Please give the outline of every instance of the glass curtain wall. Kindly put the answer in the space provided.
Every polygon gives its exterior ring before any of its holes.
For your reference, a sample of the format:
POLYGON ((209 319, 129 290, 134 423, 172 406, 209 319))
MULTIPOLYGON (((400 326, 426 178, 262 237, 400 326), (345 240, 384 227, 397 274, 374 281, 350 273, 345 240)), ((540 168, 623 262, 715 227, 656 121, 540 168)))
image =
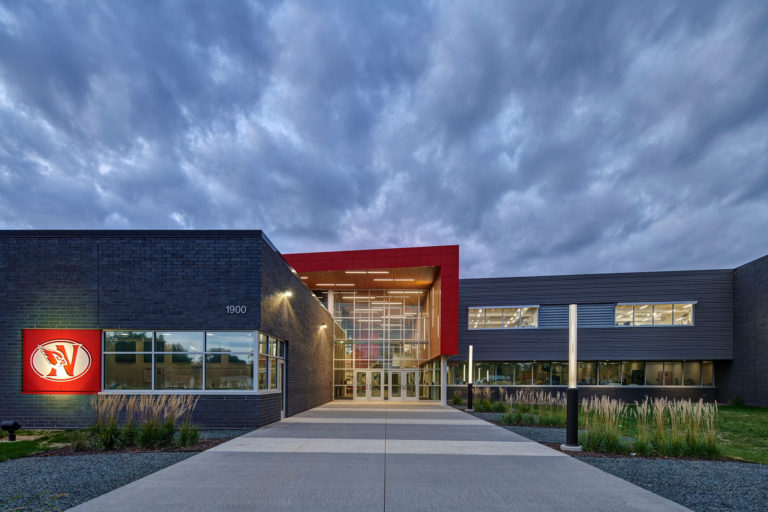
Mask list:
MULTIPOLYGON (((418 369, 429 359, 429 322, 426 290, 352 290, 346 291, 315 291, 326 305, 331 306, 334 318, 344 331, 345 336, 334 341, 334 399, 352 399, 356 372, 360 370, 383 369, 389 383, 389 370, 418 369)), ((432 374, 425 369, 422 380, 425 386, 430 386, 435 377, 424 379, 432 374)), ((434 392, 427 389, 426 394, 431 396, 434 392)), ((422 395, 421 399, 432 399, 422 395)))

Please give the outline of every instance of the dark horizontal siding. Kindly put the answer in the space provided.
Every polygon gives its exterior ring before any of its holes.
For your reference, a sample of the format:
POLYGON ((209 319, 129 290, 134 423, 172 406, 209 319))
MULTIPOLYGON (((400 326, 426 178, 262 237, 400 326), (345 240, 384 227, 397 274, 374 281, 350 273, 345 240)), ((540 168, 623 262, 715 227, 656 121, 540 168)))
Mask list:
POLYGON ((473 344, 475 360, 563 360, 567 358, 567 303, 579 303, 579 359, 731 359, 733 355, 733 273, 730 269, 709 271, 692 271, 482 279, 460 279, 460 348, 458 358, 465 359, 468 345, 473 344), (613 304, 620 302, 656 302, 698 300, 695 311, 695 327, 613 327, 613 304), (467 330, 467 308, 473 306, 488 306, 541 304, 538 329, 467 330))

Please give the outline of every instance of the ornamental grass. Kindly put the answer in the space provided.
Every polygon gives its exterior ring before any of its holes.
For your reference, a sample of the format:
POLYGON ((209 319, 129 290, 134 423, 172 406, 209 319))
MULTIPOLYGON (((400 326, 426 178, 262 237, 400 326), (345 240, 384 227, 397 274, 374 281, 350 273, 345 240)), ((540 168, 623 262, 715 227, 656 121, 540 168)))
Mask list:
POLYGON ((148 449, 171 445, 175 443, 185 447, 198 441, 198 428, 191 424, 191 417, 200 396, 188 395, 144 395, 132 396, 107 394, 91 397, 91 404, 96 419, 90 428, 92 444, 103 450, 111 450, 117 447, 129 448, 137 445, 148 449), (177 436, 179 421, 184 429, 183 435, 177 436))

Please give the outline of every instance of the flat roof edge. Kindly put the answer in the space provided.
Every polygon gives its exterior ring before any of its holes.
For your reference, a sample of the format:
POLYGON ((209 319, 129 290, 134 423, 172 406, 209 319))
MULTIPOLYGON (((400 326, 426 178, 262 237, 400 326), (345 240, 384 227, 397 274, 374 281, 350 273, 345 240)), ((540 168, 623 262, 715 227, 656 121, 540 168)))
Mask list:
POLYGON ((0 230, 0 238, 138 238, 142 237, 155 238, 266 238, 261 230, 130 230, 20 230, 0 230))

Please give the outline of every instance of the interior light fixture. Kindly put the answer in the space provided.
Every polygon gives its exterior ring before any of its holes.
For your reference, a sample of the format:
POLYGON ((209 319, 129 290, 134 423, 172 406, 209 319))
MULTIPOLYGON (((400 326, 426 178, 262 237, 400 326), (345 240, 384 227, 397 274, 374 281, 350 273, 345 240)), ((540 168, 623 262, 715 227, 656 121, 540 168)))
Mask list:
POLYGON ((317 283, 316 286, 334 286, 334 284, 332 283, 317 283))
POLYGON ((356 271, 352 270, 354 271, 345 271, 345 274, 365 274, 368 272, 364 271, 356 271))
POLYGON ((369 271, 366 273, 371 274, 389 274, 389 271, 369 271))
POLYGON ((356 285, 353 283, 336 283, 335 286, 344 287, 353 287, 356 285))
POLYGON ((306 280, 310 278, 306 276, 301 276, 299 277, 303 280, 306 280))
POLYGON ((393 291, 388 291, 389 294, 419 294, 423 293, 423 291, 411 290, 395 290, 393 291))
POLYGON ((374 278, 373 281, 378 282, 391 282, 394 280, 391 278, 374 278))
POLYGON ((395 278, 394 281, 399 282, 412 282, 416 280, 412 278, 411 278, 395 278))

